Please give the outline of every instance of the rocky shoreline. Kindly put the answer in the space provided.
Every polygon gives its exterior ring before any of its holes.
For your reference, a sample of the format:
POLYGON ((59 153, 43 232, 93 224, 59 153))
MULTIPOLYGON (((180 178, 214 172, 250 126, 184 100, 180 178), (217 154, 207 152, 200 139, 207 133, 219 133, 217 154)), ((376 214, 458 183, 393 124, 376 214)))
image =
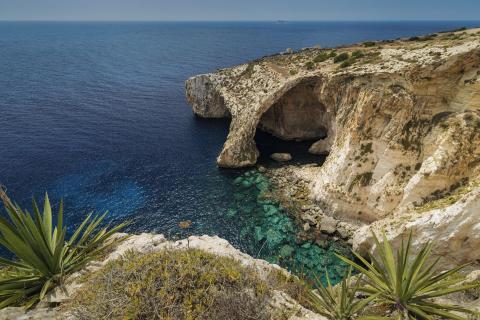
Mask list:
POLYGON ((275 195, 277 200, 283 205, 288 208, 290 213, 294 216, 302 228, 304 233, 300 236, 305 239, 313 238, 319 246, 324 246, 326 242, 331 240, 336 241, 340 240, 352 245, 354 232, 359 229, 361 225, 342 221, 327 214, 324 210, 312 197, 312 181, 307 179, 309 169, 317 167, 317 164, 307 164, 302 166, 294 165, 289 165, 278 167, 274 167, 266 169, 262 167, 265 174, 275 186, 275 195))
POLYGON ((429 241, 436 243, 435 255, 441 257, 444 265, 480 260, 480 183, 480 29, 468 29, 386 41, 360 43, 329 49, 314 48, 262 58, 245 64, 190 78, 186 83, 186 96, 196 115, 207 118, 231 117, 229 133, 216 162, 222 167, 245 167, 255 165, 259 155, 254 134, 258 128, 285 140, 316 140, 309 148, 310 153, 328 155, 322 166, 302 167, 289 166, 270 175, 283 192, 278 198, 293 197, 305 210, 295 215, 307 232, 350 238, 353 248, 367 255, 375 246, 369 231, 384 232, 397 247, 410 231, 416 235, 414 249, 429 241))

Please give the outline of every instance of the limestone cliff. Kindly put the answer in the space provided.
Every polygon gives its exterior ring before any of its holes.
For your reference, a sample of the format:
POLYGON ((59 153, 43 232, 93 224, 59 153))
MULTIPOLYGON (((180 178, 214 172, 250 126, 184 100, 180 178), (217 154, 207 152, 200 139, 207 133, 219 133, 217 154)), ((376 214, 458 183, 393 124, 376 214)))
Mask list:
MULTIPOLYGON (((389 237, 400 239, 406 229, 413 229, 418 241, 435 240, 438 245, 437 253, 460 262, 480 258, 480 199, 480 29, 470 30, 388 41, 358 44, 333 50, 314 49, 263 58, 250 63, 191 78, 186 81, 187 97, 197 115, 204 117, 231 117, 230 131, 217 161, 221 167, 239 167, 255 165, 258 155, 254 138, 256 130, 260 128, 284 139, 318 139, 310 148, 311 153, 328 154, 326 162, 308 174, 314 199, 330 214, 341 220, 358 220, 389 231, 389 237)), ((354 247, 369 250, 371 242, 365 229, 360 229, 355 236, 354 247)))

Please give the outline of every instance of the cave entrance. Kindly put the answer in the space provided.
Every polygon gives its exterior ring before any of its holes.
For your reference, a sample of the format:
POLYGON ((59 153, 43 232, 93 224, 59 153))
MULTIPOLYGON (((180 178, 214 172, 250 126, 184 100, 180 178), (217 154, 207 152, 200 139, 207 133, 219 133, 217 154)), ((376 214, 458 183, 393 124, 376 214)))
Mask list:
POLYGON ((257 129, 255 137, 255 141, 260 154, 257 160, 257 164, 268 165, 281 164, 271 159, 270 155, 274 153, 288 153, 292 155, 293 159, 285 164, 305 164, 314 163, 320 165, 325 161, 327 155, 317 155, 313 154, 308 151, 310 147, 315 140, 306 141, 284 140, 260 129, 257 129))
POLYGON ((292 162, 297 163, 323 163, 326 157, 325 155, 315 155, 308 152, 309 148, 314 142, 327 137, 329 120, 326 108, 318 99, 318 79, 312 79, 300 83, 288 91, 263 114, 258 125, 255 139, 257 147, 260 152, 259 162, 271 162, 270 155, 274 153, 290 153, 293 158, 292 162))

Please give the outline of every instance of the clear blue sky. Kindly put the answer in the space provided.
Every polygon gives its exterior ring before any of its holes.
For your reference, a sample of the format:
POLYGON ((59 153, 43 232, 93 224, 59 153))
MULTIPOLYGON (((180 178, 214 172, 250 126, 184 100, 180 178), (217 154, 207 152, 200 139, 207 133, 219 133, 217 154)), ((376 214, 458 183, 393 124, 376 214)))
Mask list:
POLYGON ((480 19, 480 0, 348 0, 0 0, 0 20, 277 20, 281 19, 288 20, 476 20, 480 19))

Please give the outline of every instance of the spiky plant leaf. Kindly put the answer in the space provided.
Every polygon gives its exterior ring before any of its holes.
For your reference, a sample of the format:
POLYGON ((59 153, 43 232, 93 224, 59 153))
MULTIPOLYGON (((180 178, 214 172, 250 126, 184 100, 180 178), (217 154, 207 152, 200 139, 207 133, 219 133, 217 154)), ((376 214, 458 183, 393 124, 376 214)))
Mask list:
POLYGON ((357 270, 365 276, 367 284, 360 289, 371 297, 373 296, 382 303, 388 305, 404 318, 432 319, 436 316, 454 320, 467 319, 457 314, 479 315, 478 313, 463 307, 454 305, 440 304, 435 302, 431 299, 452 293, 462 291, 480 286, 478 284, 460 285, 464 278, 458 276, 458 272, 469 264, 465 264, 444 272, 438 273, 436 267, 438 259, 429 264, 427 263, 431 258, 432 243, 426 243, 415 256, 411 255, 412 235, 411 232, 406 243, 402 240, 401 248, 395 252, 384 234, 382 244, 372 231, 377 251, 376 257, 371 254, 369 262, 358 254, 354 253, 363 265, 357 263, 345 257, 336 255, 342 260, 357 270))
POLYGON ((353 319, 354 316, 365 308, 368 303, 369 303, 376 297, 373 295, 365 299, 358 299, 356 295, 359 292, 361 280, 361 276, 358 277, 354 285, 352 282, 351 272, 353 272, 351 266, 346 276, 338 286, 332 286, 328 273, 327 271, 325 275, 327 284, 325 287, 317 278, 317 290, 311 292, 309 298, 311 305, 316 312, 330 320, 348 320, 353 319))
POLYGON ((63 218, 63 202, 60 202, 56 224, 54 225, 51 205, 47 194, 45 195, 43 211, 39 210, 37 203, 33 199, 33 216, 16 204, 12 203, 3 190, 0 190, 0 197, 3 201, 8 219, 0 217, 0 245, 10 252, 14 257, 13 259, 0 258, 0 308, 13 305, 19 305, 32 306, 46 295, 53 288, 61 283, 65 276, 81 268, 105 248, 111 235, 124 227, 126 222, 109 229, 105 228, 98 230, 98 227, 102 222, 106 214, 92 218, 90 213, 77 229, 69 240, 65 239, 67 232, 63 218))

